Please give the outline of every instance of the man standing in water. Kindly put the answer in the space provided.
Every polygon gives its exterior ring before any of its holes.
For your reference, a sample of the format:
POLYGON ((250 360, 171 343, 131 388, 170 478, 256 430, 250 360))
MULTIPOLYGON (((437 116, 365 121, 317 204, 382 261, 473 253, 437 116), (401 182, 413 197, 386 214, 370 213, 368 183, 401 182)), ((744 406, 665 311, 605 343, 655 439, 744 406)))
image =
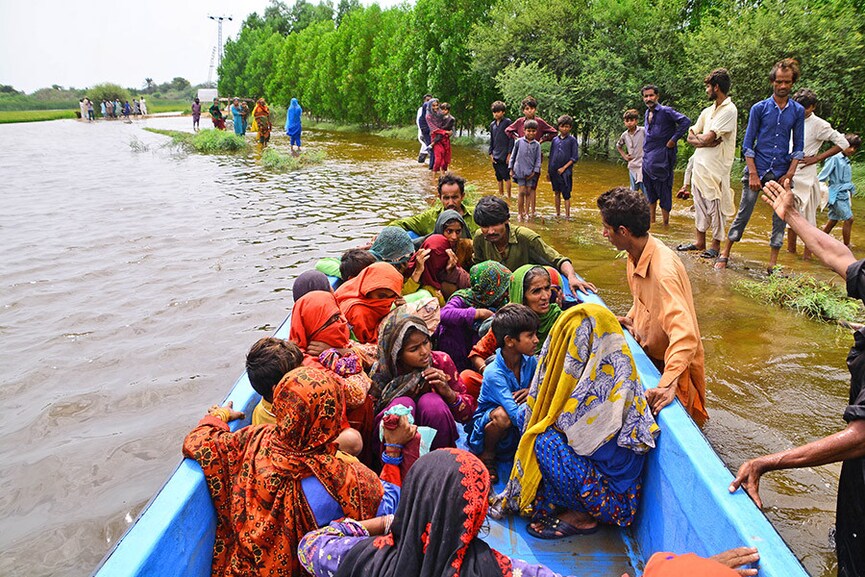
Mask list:
POLYGON ((646 392, 647 401, 655 415, 677 397, 698 425, 702 426, 708 418, 705 406, 704 351, 700 335, 689 278, 680 259, 672 250, 649 234, 650 222, 650 207, 642 193, 622 187, 617 187, 602 194, 597 201, 601 214, 604 236, 619 250, 628 252, 627 277, 634 303, 625 317, 618 317, 623 327, 630 332, 662 374, 657 387, 646 392))
MULTIPOLYGON (((854 335, 854 344, 846 358, 851 377, 849 399, 843 418, 848 423, 845 429, 805 445, 745 462, 739 469, 730 487, 731 493, 741 486, 760 508, 759 484, 761 476, 769 471, 817 466, 842 461, 836 510, 835 544, 838 563, 838 577, 857 577, 865 575, 865 353, 865 329, 859 329, 854 335)), ((778 218, 786 222, 816 257, 845 279, 848 296, 865 301, 865 260, 857 261, 847 246, 808 222, 794 206, 795 201, 788 178, 783 187, 776 182, 769 182, 763 190, 763 199, 771 204, 778 218)))
POLYGON ((651 206, 651 223, 656 222, 656 206, 660 203, 664 227, 669 224, 669 216, 672 206, 673 173, 677 154, 677 141, 683 137, 691 124, 689 118, 670 107, 658 104, 659 91, 655 85, 646 85, 640 92, 647 108, 644 121, 645 137, 643 148, 643 182, 646 195, 651 206))
POLYGON ((730 186, 730 172, 735 154, 737 123, 737 108, 727 95, 730 91, 731 81, 726 69, 720 68, 713 71, 704 79, 706 94, 712 104, 704 109, 688 133, 687 142, 696 148, 692 157, 693 167, 691 176, 695 214, 695 239, 693 243, 678 245, 677 251, 703 250, 703 258, 718 258, 721 240, 725 233, 726 220, 735 214, 732 190, 730 186), (710 249, 706 250, 706 231, 711 229, 713 241, 710 249))
MULTIPOLYGON (((799 162, 803 159, 804 109, 800 104, 789 98, 792 87, 799 77, 799 66, 796 60, 788 58, 777 62, 768 76, 773 87, 773 96, 752 105, 741 150, 747 162, 742 181, 743 185, 742 195, 738 211, 728 233, 728 239, 714 266, 718 269, 726 269, 733 244, 740 240, 751 216, 760 190, 766 182, 792 180, 799 162), (792 135, 792 153, 789 147, 792 135)), ((773 223, 770 241, 770 256, 767 273, 773 272, 783 240, 785 225, 782 219, 773 213, 773 223)))

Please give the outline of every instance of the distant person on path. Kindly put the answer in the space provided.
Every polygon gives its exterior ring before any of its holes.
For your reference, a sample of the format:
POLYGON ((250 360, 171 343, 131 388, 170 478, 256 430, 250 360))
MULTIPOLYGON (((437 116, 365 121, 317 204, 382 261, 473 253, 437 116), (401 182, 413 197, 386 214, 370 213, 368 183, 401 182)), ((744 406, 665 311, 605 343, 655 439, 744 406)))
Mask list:
POLYGON ((629 187, 634 190, 642 191, 645 195, 645 187, 643 183, 642 163, 643 157, 643 148, 645 137, 645 131, 643 127, 638 125, 638 110, 630 109, 623 114, 623 119, 626 129, 622 134, 616 144, 616 148, 623 160, 627 163, 629 174, 629 187))
POLYGON ((683 137, 692 123, 689 118, 670 107, 658 104, 659 92, 657 86, 649 84, 642 88, 641 95, 647 108, 644 119, 645 135, 642 166, 644 191, 651 206, 651 224, 656 222, 656 208, 659 203, 662 211, 662 222, 665 227, 669 225, 669 214, 672 208, 672 191, 674 171, 677 154, 677 141, 683 137))
POLYGON ((533 209, 534 201, 534 193, 540 173, 542 160, 541 146, 536 139, 539 124, 534 120, 527 120, 524 125, 524 135, 516 140, 509 165, 511 175, 518 186, 518 213, 520 222, 528 220, 529 216, 535 217, 533 209))
POLYGON ((241 100, 241 108, 242 130, 242 135, 245 135, 248 129, 249 122, 248 121, 249 114, 250 112, 248 104, 245 100, 241 100))
POLYGON ((106 117, 110 119, 114 117, 114 104, 111 100, 107 100, 105 104, 106 110, 106 117))
POLYGON ((618 317, 621 324, 630 332, 662 374, 657 387, 646 391, 647 401, 655 415, 677 397, 697 424, 701 426, 707 421, 704 367, 704 353, 689 278, 678 256, 669 248, 650 234, 650 206, 642 193, 621 187, 607 191, 599 197, 597 203, 601 213, 604 236, 618 249, 628 253, 627 277, 634 303, 625 317, 618 317))
POLYGON ((87 113, 85 100, 86 99, 82 98, 79 101, 79 113, 80 117, 83 121, 87 119, 87 113))
MULTIPOLYGON (((865 385, 865 328, 854 332, 854 343, 847 357, 847 365, 851 376, 849 398, 843 417, 848 424, 843 430, 808 444, 745 462, 739 469, 730 487, 731 492, 742 487, 759 507, 763 506, 759 493, 760 477, 769 471, 817 466, 842 461, 838 490, 834 539, 838 563, 838 577, 857 577, 865 574, 865 385)), ((770 181, 763 189, 763 199, 772 206, 777 216, 786 222, 819 260, 845 279, 848 296, 865 301, 865 260, 857 261, 847 246, 813 226, 795 207, 795 198, 788 181, 783 185, 770 181)))
MULTIPOLYGON (((740 240, 751 217, 760 190, 766 182, 773 180, 782 182, 789 178, 792 182, 798 165, 804 156, 804 107, 790 97, 792 86, 799 78, 799 63, 789 58, 776 62, 768 76, 773 87, 773 95, 753 105, 750 110, 742 151, 746 164, 742 181, 743 185, 742 196, 736 216, 729 230, 728 239, 715 264, 715 269, 725 269, 734 243, 740 240)), ((783 240, 785 223, 774 213, 770 243, 770 255, 767 272, 773 272, 783 240)))
POLYGON ((242 109, 239 98, 235 97, 229 109, 232 116, 234 133, 239 136, 243 136, 243 126, 242 109))
POLYGON ((511 226, 509 208, 506 201, 496 196, 484 196, 478 203, 474 212, 475 221, 480 228, 474 235, 473 242, 474 255, 473 260, 475 264, 491 260, 501 263, 510 270, 514 271, 527 264, 535 264, 554 267, 564 275, 574 291, 591 292, 597 291, 595 286, 578 278, 570 260, 548 245, 543 240, 536 232, 522 226, 511 226))
POLYGON ((139 101, 137 99, 133 99, 133 114, 137 116, 141 115, 140 105, 139 101))
POLYGON ((573 183, 573 166, 579 159, 579 147, 576 138, 570 134, 574 119, 568 115, 561 115, 557 121, 559 135, 551 141, 550 154, 548 165, 548 179, 550 180, 555 198, 556 214, 557 218, 561 216, 561 200, 564 199, 565 211, 565 217, 570 220, 570 201, 573 183))
POLYGON ((704 80, 706 96, 713 103, 702 111, 696 123, 688 132, 687 141, 696 149, 689 163, 693 162, 691 181, 695 213, 695 239, 693 243, 680 244, 676 250, 683 251, 700 250, 702 257, 716 259, 719 255, 721 240, 725 235, 726 220, 736 213, 730 181, 730 173, 735 155, 737 124, 737 109, 728 95, 732 82, 726 69, 720 68, 711 72, 704 80), (711 230, 713 239, 711 248, 707 249, 707 230, 711 230))
POLYGON ((148 114, 147 109, 145 98, 143 95, 140 100, 140 104, 141 112, 142 115, 146 115, 148 114))
POLYGON ((253 118, 254 118, 258 128, 258 138, 259 142, 262 146, 266 146, 269 142, 272 126, 269 107, 268 107, 264 98, 259 98, 253 111, 253 118))
POLYGON ((209 111, 214 127, 219 130, 225 130, 225 121, 219 103, 218 98, 213 98, 213 104, 210 106, 209 111))
POLYGON ((829 186, 828 221, 824 227, 823 231, 829 233, 839 221, 843 221, 842 230, 842 236, 845 246, 849 246, 853 222, 853 215, 851 205, 851 198, 855 191, 855 187, 852 181, 852 172, 849 158, 855 154, 861 145, 861 140, 859 136, 854 134, 847 134, 845 138, 851 146, 827 160, 817 179, 821 181, 827 181, 829 186))
MULTIPOLYGON (((845 150, 850 145, 842 134, 836 130, 826 121, 814 113, 818 102, 816 94, 808 89, 801 89, 794 94, 793 99, 805 108, 803 147, 804 158, 799 164, 793 179, 793 188, 798 210, 810 224, 816 226, 816 213, 821 202, 822 190, 817 176, 818 170, 817 164, 845 150), (832 141, 833 146, 820 154, 820 149, 824 143, 832 141)), ((796 235, 788 226, 788 252, 796 253, 796 235)), ((807 260, 810 258, 810 251, 805 247, 802 257, 807 260)))
POLYGON ((290 144, 292 152, 296 152, 300 153, 301 145, 302 117, 303 111, 296 98, 292 98, 289 106, 287 110, 286 123, 285 127, 286 133, 290 138, 290 144), (295 151, 295 146, 297 146, 297 150, 295 151))
POLYGON ((191 108, 192 110, 193 128, 195 132, 198 132, 200 128, 199 124, 201 113, 201 106, 200 101, 198 97, 195 97, 191 108))
POLYGON ((122 114, 122 105, 120 101, 116 98, 114 101, 114 114, 115 118, 120 117, 122 114))
POLYGON ((505 129, 511 125, 511 119, 505 116, 506 107, 504 102, 496 101, 492 103, 491 108, 494 120, 489 124, 490 140, 488 151, 493 167, 498 186, 498 195, 503 195, 506 188, 508 200, 512 200, 511 181, 509 167, 510 158, 512 153, 514 141, 505 133, 505 129))
POLYGON ((129 117, 132 111, 131 106, 128 100, 124 101, 123 108, 123 114, 125 118, 125 120, 129 121, 129 117))
POLYGON ((104 119, 107 115, 107 110, 106 101, 103 99, 101 103, 100 108, 101 115, 104 119))
POLYGON ((416 122, 419 131, 418 135, 418 139, 420 143, 420 151, 418 157, 418 164, 424 164, 430 153, 430 130, 426 118, 428 103, 432 98, 432 94, 425 94, 423 98, 423 103, 418 109, 416 116, 416 122))
POLYGON ((87 117, 89 121, 91 121, 95 120, 95 116, 93 102, 89 99, 86 100, 87 104, 87 117))

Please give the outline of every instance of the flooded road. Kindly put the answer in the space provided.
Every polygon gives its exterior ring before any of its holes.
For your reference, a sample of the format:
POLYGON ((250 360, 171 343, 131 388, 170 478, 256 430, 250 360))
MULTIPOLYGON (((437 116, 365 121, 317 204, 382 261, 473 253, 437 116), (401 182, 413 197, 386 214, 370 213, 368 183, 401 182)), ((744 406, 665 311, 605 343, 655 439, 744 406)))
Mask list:
MULTIPOLYGON (((169 139, 141 130, 145 126, 185 130, 188 117, 123 124, 64 121, 0 126, 3 210, 0 214, 0 402, 6 413, 0 428, 0 575, 88 575, 178 463, 181 441, 210 404, 223 397, 242 369, 244 355, 253 341, 273 331, 292 307, 288 289, 296 276, 322 256, 334 256, 368 238, 391 219, 421 210, 434 196, 429 172, 415 162, 417 144, 349 133, 305 132, 304 145, 327 150, 326 163, 289 175, 263 172, 253 157, 187 155, 162 145, 169 139)), ((706 351, 709 422, 704 433, 733 471, 745 458, 807 442, 841 428, 849 381, 844 361, 851 339, 848 333, 748 299, 731 289, 734 281, 758 273, 768 254, 769 208, 761 205, 731 261, 733 270, 719 274, 701 259, 686 257, 706 351)), ((581 160, 576 169, 571 223, 555 219, 549 183, 541 183, 537 205, 542 217, 531 225, 574 264, 616 312, 624 313, 630 305, 624 261, 601 235, 595 200, 600 192, 628 181, 624 166, 581 160)), ((834 556, 828 534, 833 525, 838 465, 767 475, 762 485, 768 515, 813 576, 834 575, 834 556)), ((496 185, 483 148, 455 148, 453 168, 468 179, 474 196, 494 192, 496 185)), ((669 230, 652 231, 670 245, 691 239, 693 222, 679 203, 669 230)), ((831 280, 828 270, 782 253, 780 263, 831 280)))

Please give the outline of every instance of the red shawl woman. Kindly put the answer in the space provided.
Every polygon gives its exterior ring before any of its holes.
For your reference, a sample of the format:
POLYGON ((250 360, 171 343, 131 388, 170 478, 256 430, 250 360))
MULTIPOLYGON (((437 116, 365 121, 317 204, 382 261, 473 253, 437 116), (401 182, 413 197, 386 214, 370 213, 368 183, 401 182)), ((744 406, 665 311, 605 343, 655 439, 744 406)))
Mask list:
POLYGON ((378 325, 388 313, 397 297, 401 294, 403 285, 403 275, 390 264, 379 262, 371 265, 363 270, 359 275, 340 286, 335 293, 336 301, 351 327, 355 337, 360 343, 376 343, 378 339, 378 325), (387 297, 378 296, 384 293, 388 293, 387 297))
POLYGON ((314 476, 338 503, 346 516, 363 520, 375 515, 383 494, 382 485, 374 473, 362 465, 346 463, 337 458, 335 440, 339 432, 343 408, 342 390, 329 372, 301 367, 285 375, 274 391, 273 407, 278 424, 246 427, 232 433, 227 424, 217 416, 206 416, 186 438, 183 445, 183 454, 199 463, 205 476, 217 514, 217 523, 211 575, 218 576, 274 575, 297 577, 305 575, 297 559, 297 546, 303 535, 317 527, 315 517, 306 499, 301 483, 304 478, 314 476))

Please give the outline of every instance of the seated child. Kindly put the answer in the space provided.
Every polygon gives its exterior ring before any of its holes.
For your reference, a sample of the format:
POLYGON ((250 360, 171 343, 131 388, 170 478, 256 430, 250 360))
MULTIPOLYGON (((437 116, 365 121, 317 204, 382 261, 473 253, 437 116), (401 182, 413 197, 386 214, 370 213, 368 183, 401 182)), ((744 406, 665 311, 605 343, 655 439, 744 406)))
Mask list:
POLYGON ((854 134, 844 135, 851 146, 827 160, 817 178, 821 181, 827 181, 829 186, 828 221, 822 230, 828 234, 839 221, 843 221, 842 230, 843 243, 849 247, 852 230, 853 216, 851 205, 851 197, 855 192, 855 187, 852 181, 852 172, 849 158, 856 153, 861 144, 861 138, 854 134))
POLYGON ((376 262, 376 258, 372 253, 367 250, 354 248, 345 251, 341 257, 339 267, 339 275, 342 281, 345 282, 357 276, 366 267, 376 262))
POLYGON ((492 483, 497 481, 496 455, 512 453, 516 450, 524 422, 529 385, 537 366, 537 359, 533 356, 538 342, 537 331, 539 324, 537 315, 525 305, 513 303, 501 308, 493 318, 491 330, 501 345, 496 354, 495 359, 484 372, 477 409, 474 414, 468 441, 470 450, 479 456, 488 469, 492 483))
MULTIPOLYGON (((272 337, 265 337, 257 341, 251 348, 247 355, 246 364, 247 375, 254 390, 261 395, 262 399, 253 411, 252 425, 275 424, 276 422, 272 407, 274 389, 285 374, 302 365, 304 356, 299 347, 292 342, 272 337)), ((358 432, 350 427, 345 427, 335 441, 343 454, 356 454, 362 450, 362 440, 358 432)), ((354 456, 346 459, 354 461, 354 456)))

